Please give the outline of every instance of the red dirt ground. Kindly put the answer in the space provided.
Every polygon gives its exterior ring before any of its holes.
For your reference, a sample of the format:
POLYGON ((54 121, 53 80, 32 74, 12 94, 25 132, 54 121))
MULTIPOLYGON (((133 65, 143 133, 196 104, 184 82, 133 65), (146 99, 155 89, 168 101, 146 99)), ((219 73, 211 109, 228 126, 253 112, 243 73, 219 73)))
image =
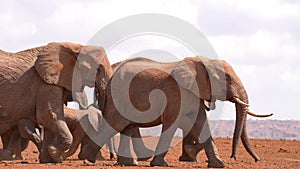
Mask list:
MULTIPOLYGON (((226 162, 226 168, 232 168, 236 169, 240 168, 253 169, 260 169, 267 168, 274 169, 278 168, 283 169, 283 168, 292 169, 300 168, 300 141, 288 140, 275 140, 251 139, 250 141, 257 154, 261 157, 261 162, 255 163, 254 161, 242 146, 239 147, 237 154, 237 160, 230 159, 232 139, 228 138, 217 138, 215 141, 221 157, 226 162)), ((78 152, 67 160, 60 164, 38 164, 38 155, 36 147, 30 143, 29 148, 25 150, 22 154, 25 159, 21 161, 0 161, 0 168, 16 168, 33 169, 37 168, 42 169, 69 169, 73 168, 84 169, 100 169, 104 168, 115 169, 121 168, 125 169, 134 168, 143 168, 148 169, 150 168, 149 164, 151 159, 145 162, 139 162, 138 167, 125 167, 115 166, 116 161, 108 160, 98 161, 94 164, 87 164, 82 161, 76 159, 78 152)), ((198 154, 198 163, 183 162, 179 162, 178 159, 181 154, 181 143, 178 143, 177 145, 171 148, 166 158, 167 161, 171 167, 159 167, 160 169, 169 168, 207 168, 206 157, 203 151, 198 154)), ((107 160, 108 158, 108 152, 102 150, 102 153, 107 160)))

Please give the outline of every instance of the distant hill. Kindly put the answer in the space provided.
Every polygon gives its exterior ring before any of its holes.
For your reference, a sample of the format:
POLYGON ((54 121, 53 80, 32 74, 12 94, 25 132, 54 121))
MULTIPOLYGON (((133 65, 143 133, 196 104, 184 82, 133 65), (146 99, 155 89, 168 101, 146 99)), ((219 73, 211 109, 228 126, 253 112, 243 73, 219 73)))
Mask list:
MULTIPOLYGON (((247 131, 250 138, 273 139, 277 140, 280 139, 300 140, 300 121, 292 120, 254 120, 248 119, 247 122, 247 131)), ((226 120, 216 121, 212 120, 211 122, 210 120, 210 126, 213 133, 213 137, 233 137, 234 128, 235 124, 235 120, 226 120)), ((160 134, 161 128, 159 127, 154 127, 150 129, 142 129, 142 134, 148 136, 156 136, 160 134)), ((182 135, 181 131, 179 131, 175 134, 180 136, 182 135)))
MULTIPOLYGON (((250 138, 255 138, 280 139, 291 139, 300 140, 300 121, 290 120, 247 120, 247 131, 250 138)), ((233 135, 234 128, 235 124, 235 120, 223 120, 218 123, 216 128, 212 129, 214 137, 232 137, 233 135)), ((213 120, 212 123, 214 122, 213 120)))

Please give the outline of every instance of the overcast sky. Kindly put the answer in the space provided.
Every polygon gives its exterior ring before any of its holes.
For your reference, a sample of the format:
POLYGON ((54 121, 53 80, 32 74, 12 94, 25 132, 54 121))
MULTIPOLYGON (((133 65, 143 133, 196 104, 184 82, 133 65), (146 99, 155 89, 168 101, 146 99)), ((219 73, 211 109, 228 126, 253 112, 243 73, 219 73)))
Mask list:
MULTIPOLYGON (((150 1, 130 0, 123 1, 109 0, 92 1, 78 0, 54 0, 50 1, 34 0, 30 1, 22 0, 12 0, 8 1, 0 1, 0 49, 13 52, 45 44, 51 41, 70 41, 84 44, 99 30, 105 26, 123 17, 143 13, 159 13, 172 15, 184 20, 198 28, 208 39, 217 53, 219 58, 225 60, 231 64, 244 83, 249 95, 251 110, 260 113, 274 112, 276 114, 270 119, 293 119, 300 120, 300 110, 296 105, 300 104, 299 98, 300 90, 300 1, 292 0, 258 0, 244 1, 226 0, 222 1, 176 0, 154 0, 150 1)), ((132 39, 127 42, 127 48, 121 46, 113 52, 109 53, 109 58, 112 63, 124 59, 124 55, 136 53, 134 46, 152 45, 157 44, 153 48, 178 50, 178 48, 166 39, 159 41, 152 37, 145 37, 146 41, 142 39, 132 39)), ((235 119, 233 104, 227 103, 224 108, 223 119, 235 119)))

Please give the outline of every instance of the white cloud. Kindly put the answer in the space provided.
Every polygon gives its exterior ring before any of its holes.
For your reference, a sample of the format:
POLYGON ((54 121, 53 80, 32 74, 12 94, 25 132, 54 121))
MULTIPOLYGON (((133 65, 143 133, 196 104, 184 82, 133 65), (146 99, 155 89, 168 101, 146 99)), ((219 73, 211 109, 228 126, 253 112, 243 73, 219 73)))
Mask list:
POLYGON ((265 1, 257 0, 254 0, 250 1, 222 1, 229 6, 233 8, 237 8, 245 12, 250 14, 258 19, 260 18, 269 19, 282 19, 292 17, 298 17, 300 13, 300 9, 299 6, 293 4, 287 3, 284 2, 286 1, 278 0, 263 0, 265 1))
POLYGON ((56 0, 48 2, 48 1, 13 1, 0 1, 0 18, 3 25, 0 29, 0 35, 2 38, 2 42, 0 44, 2 48, 15 51, 31 45, 27 44, 44 44, 50 41, 72 41, 81 43, 85 43, 87 41, 99 30, 104 26, 118 19, 128 16, 141 13, 162 13, 175 16, 194 24, 197 24, 197 10, 189 1, 179 0, 165 0, 141 1, 137 0, 119 1, 115 0, 93 1, 70 1, 72 0, 62 1, 56 0))

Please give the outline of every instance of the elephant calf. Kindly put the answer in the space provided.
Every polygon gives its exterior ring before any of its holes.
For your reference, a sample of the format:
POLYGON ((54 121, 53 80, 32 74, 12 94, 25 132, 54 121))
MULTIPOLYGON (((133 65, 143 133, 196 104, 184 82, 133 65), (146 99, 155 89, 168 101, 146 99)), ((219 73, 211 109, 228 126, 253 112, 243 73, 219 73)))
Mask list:
POLYGON ((25 119, 22 119, 18 121, 19 122, 1 124, 0 126, 1 130, 1 136, 3 147, 2 155, 5 156, 6 161, 7 160, 19 160, 23 159, 21 152, 25 150, 27 147, 30 139, 33 143, 34 143, 39 151, 41 150, 42 142, 42 141, 35 129, 38 127, 35 123, 29 120, 25 119), (3 155, 5 153, 8 155, 3 155))
MULTIPOLYGON (((75 153, 79 145, 80 144, 84 145, 84 144, 88 143, 90 139, 81 125, 88 126, 89 129, 97 131, 101 129, 98 127, 101 122, 102 117, 101 112, 92 106, 89 106, 88 110, 77 110, 65 107, 64 109, 65 117, 66 122, 73 136, 73 141, 71 145, 69 150, 62 154, 63 159, 65 159, 75 153)), ((109 148, 110 154, 110 158, 112 159, 116 158, 116 152, 113 139, 112 139, 107 143, 109 148)), ((81 152, 78 157, 80 160, 81 158, 80 156, 81 152)))
MULTIPOLYGON (((62 155, 63 159, 65 159, 75 153, 80 143, 81 144, 81 148, 80 152, 78 156, 79 159, 83 160, 86 155, 83 150, 84 146, 88 144, 92 141, 86 133, 85 130, 91 130, 98 131, 102 129, 100 127, 102 123, 102 114, 99 110, 92 106, 89 106, 87 110, 77 110, 65 107, 64 109, 66 122, 73 136, 73 141, 69 150, 62 155), (83 125, 85 128, 84 130, 83 125)), ((133 146, 134 151, 137 155, 139 161, 144 161, 149 159, 153 155, 153 151, 147 148, 144 143, 141 139, 133 139, 133 146), (147 155, 147 157, 142 155, 147 155)), ((110 159, 116 159, 116 154, 115 146, 113 136, 107 143, 110 153, 110 159)), ((140 138, 140 134, 138 128, 135 128, 134 132, 130 134, 134 137, 140 138)), ((121 141, 122 139, 124 137, 121 137, 121 141)))

